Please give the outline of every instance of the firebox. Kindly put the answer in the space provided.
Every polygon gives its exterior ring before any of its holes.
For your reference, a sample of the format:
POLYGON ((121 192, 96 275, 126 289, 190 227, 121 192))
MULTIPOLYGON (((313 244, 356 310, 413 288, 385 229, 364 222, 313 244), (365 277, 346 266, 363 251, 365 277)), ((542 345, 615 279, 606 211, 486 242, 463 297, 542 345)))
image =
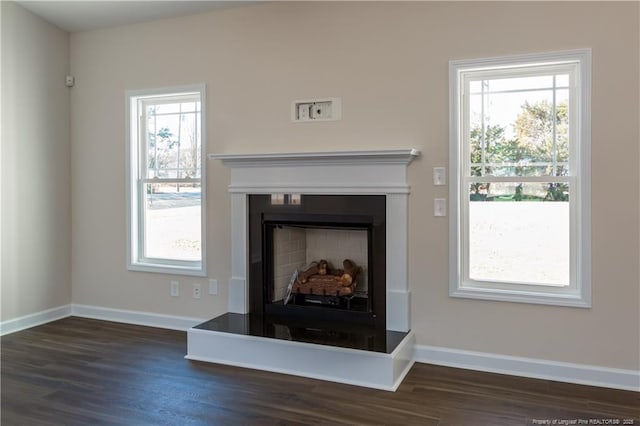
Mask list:
POLYGON ((368 325, 386 329, 386 201, 384 195, 306 195, 292 194, 254 195, 248 196, 249 214, 249 300, 251 313, 279 318, 296 319, 359 325, 368 325))

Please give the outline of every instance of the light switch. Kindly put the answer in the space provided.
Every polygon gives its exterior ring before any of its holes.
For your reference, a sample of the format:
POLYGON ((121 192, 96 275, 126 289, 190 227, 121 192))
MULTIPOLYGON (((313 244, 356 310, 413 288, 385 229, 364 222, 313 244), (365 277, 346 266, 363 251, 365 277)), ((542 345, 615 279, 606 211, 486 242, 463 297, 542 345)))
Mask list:
POLYGON ((438 217, 442 217, 446 216, 447 212, 446 211, 446 199, 437 198, 435 199, 434 200, 434 216, 438 217))
POLYGON ((444 167, 434 167, 433 170, 433 185, 439 186, 446 185, 446 168, 444 167))

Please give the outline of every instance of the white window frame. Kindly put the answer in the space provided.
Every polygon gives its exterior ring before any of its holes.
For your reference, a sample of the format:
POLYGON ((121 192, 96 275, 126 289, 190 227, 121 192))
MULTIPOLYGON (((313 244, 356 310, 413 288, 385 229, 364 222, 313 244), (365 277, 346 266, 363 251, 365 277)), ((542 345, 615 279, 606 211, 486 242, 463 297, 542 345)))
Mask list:
POLYGON ((153 89, 131 90, 126 92, 126 153, 127 241, 127 269, 133 271, 153 272, 177 275, 206 276, 206 169, 204 160, 206 153, 206 93, 204 84, 153 89), (142 202, 141 195, 142 182, 140 158, 141 141, 140 136, 140 118, 138 108, 138 101, 147 99, 160 98, 177 95, 198 93, 200 97, 200 117, 201 145, 200 159, 201 215, 201 259, 197 261, 189 261, 174 259, 166 259, 144 258, 143 253, 143 234, 141 229, 142 213, 140 207, 142 202))
MULTIPOLYGON (((591 49, 574 50, 469 60, 455 60, 449 62, 450 113, 450 216, 449 293, 451 297, 591 308, 591 184, 590 180, 591 150, 591 115, 590 111, 591 95, 591 49), (574 70, 570 99, 572 112, 570 151, 570 175, 565 179, 570 183, 571 193, 569 198, 570 222, 570 286, 559 287, 520 283, 482 282, 469 279, 468 250, 468 213, 469 195, 464 173, 468 154, 464 121, 468 120, 465 102, 465 82, 469 75, 477 76, 484 74, 487 78, 498 77, 521 70, 538 68, 543 70, 570 65, 574 70)), ((506 180, 547 181, 548 177, 530 178, 506 178, 506 180)))

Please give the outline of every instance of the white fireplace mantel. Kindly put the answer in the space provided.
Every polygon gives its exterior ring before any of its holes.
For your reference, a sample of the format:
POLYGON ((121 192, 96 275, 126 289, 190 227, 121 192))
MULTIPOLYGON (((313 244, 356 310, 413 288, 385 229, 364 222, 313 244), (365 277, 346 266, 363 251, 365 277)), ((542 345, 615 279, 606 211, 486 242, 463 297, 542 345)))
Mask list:
POLYGON ((249 297, 247 264, 247 194, 284 193, 317 194, 335 195, 340 194, 377 194, 386 196, 386 237, 387 329, 406 332, 410 330, 410 294, 407 277, 407 223, 409 186, 407 179, 407 167, 413 159, 421 155, 417 149, 392 149, 386 150, 309 152, 305 153, 225 154, 209 154, 208 159, 221 161, 230 168, 230 185, 232 216, 232 276, 229 283, 228 311, 236 313, 249 313, 249 297))
POLYGON ((341 151, 307 152, 273 153, 251 154, 208 154, 208 158, 221 160, 226 164, 240 166, 252 166, 261 164, 280 165, 295 164, 303 162, 311 162, 315 164, 323 163, 327 163, 331 164, 336 162, 357 164, 360 163, 377 164, 394 163, 408 165, 415 157, 419 156, 419 151, 412 148, 410 149, 372 150, 360 151, 341 151))
POLYGON ((228 154, 208 154, 209 159, 220 160, 231 169, 231 183, 228 190, 233 193, 270 193, 285 192, 315 194, 369 194, 408 193, 406 166, 421 153, 415 149, 394 149, 390 150, 309 152, 303 153, 228 154))

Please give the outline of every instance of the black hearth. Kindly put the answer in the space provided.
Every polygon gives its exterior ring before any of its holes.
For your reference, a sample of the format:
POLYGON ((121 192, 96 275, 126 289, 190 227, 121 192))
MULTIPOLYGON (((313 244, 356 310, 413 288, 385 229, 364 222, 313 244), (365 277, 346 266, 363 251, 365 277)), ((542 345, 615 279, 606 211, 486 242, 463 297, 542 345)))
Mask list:
POLYGON ((277 194, 273 195, 249 195, 249 293, 250 311, 255 314, 278 318, 334 322, 375 326, 382 329, 386 329, 386 200, 384 195, 303 195, 277 194), (292 291, 292 284, 299 273, 321 259, 326 259, 334 270, 343 266, 343 259, 349 259, 361 268, 352 287, 347 294, 315 291, 303 295, 299 289, 292 291))

